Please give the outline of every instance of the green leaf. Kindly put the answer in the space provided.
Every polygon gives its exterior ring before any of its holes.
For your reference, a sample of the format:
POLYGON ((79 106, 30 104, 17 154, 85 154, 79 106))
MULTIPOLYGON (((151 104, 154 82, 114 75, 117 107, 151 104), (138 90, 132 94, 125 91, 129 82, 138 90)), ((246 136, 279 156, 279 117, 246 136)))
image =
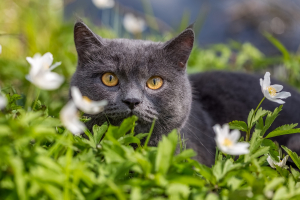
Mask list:
POLYGON ((273 160, 277 162, 279 162, 280 161, 278 157, 279 155, 278 151, 275 151, 270 149, 269 152, 269 154, 272 159, 273 160))
POLYGON ((155 168, 156 172, 158 172, 162 174, 166 174, 169 169, 177 144, 178 138, 177 132, 178 131, 174 130, 166 137, 164 134, 162 139, 159 143, 157 149, 157 154, 155 164, 155 168))
POLYGON ((275 193, 272 199, 274 200, 278 200, 289 199, 288 196, 288 189, 284 186, 282 187, 280 187, 275 193))
POLYGON ((239 163, 233 163, 233 159, 229 158, 231 159, 227 159, 224 163, 224 161, 219 161, 212 167, 214 176, 215 176, 218 181, 222 179, 227 173, 233 170, 241 167, 243 165, 239 163))
POLYGON ((279 185, 284 183, 285 181, 284 177, 280 177, 272 179, 269 183, 267 183, 264 189, 264 193, 267 193, 265 192, 270 191, 277 187, 279 185))
POLYGON ((115 126, 111 125, 110 124, 105 135, 104 139, 106 139, 110 140, 115 143, 118 143, 117 140, 122 137, 135 127, 135 123, 138 118, 136 116, 132 116, 130 117, 125 119, 120 126, 120 127, 115 126))
POLYGON ((282 106, 284 105, 281 105, 275 109, 273 113, 270 112, 267 116, 265 121, 265 125, 263 129, 262 130, 261 134, 263 137, 265 133, 270 127, 278 115, 281 110, 282 110, 282 106))
POLYGON ((93 136, 90 132, 89 130, 85 130, 84 133, 88 136, 89 140, 93 145, 91 145, 95 148, 96 148, 96 144, 93 136))
POLYGON ((260 130, 256 129, 255 130, 252 135, 250 142, 250 146, 249 148, 250 154, 251 154, 258 149, 261 144, 263 140, 262 138, 261 140, 260 134, 260 130))
POLYGON ((10 163, 14 172, 14 180, 17 187, 16 188, 19 198, 17 199, 28 199, 27 196, 26 189, 26 185, 27 183, 26 178, 24 172, 24 164, 21 158, 17 157, 11 157, 10 159, 10 163))
POLYGON ((272 140, 268 139, 263 139, 262 143, 260 144, 263 146, 268 146, 271 148, 269 149, 273 149, 277 150, 278 148, 272 140))
POLYGON ((169 179, 170 183, 180 183, 185 184, 190 186, 194 186, 203 187, 205 183, 206 182, 202 179, 200 179, 196 177, 192 176, 188 176, 182 175, 183 176, 178 176, 175 178, 169 179))
POLYGON ((191 158, 197 155, 195 151, 191 149, 186 149, 188 150, 185 150, 179 153, 179 154, 174 156, 173 161, 173 162, 177 162, 177 163, 189 158, 191 158))
POLYGON ((100 144, 99 143, 103 136, 106 131, 107 131, 108 127, 107 122, 104 123, 104 124, 100 126, 96 125, 93 126, 93 130, 94 138, 96 144, 100 144))
POLYGON ((288 51, 281 42, 274 37, 269 33, 268 32, 264 32, 264 34, 263 34, 277 49, 282 53, 283 57, 285 60, 289 60, 290 59, 290 55, 288 51))
POLYGON ((210 193, 206 196, 205 200, 219 200, 219 198, 217 194, 213 193, 210 193))
POLYGON ((264 110, 263 110, 261 106, 257 111, 254 117, 253 116, 252 122, 250 126, 251 127, 261 118, 262 118, 269 113, 270 113, 270 111, 264 110))
POLYGON ((263 139, 263 141, 261 145, 264 146, 268 146, 270 147, 269 152, 269 154, 274 161, 279 162, 279 160, 278 156, 279 156, 277 144, 276 146, 275 143, 271 140, 267 139, 263 139))
POLYGON ((280 146, 285 150, 296 165, 298 168, 299 170, 300 168, 300 159, 298 155, 296 154, 298 153, 293 152, 289 149, 286 147, 282 145, 280 146))
POLYGON ((127 135, 123 137, 122 137, 117 141, 121 142, 119 143, 124 145, 126 146, 133 143, 138 144, 140 144, 140 140, 137 138, 133 136, 127 135))
POLYGON ((275 130, 269 133, 265 138, 269 138, 278 136, 283 135, 291 134, 296 133, 300 133, 300 128, 297 128, 293 129, 299 124, 295 123, 297 124, 284 125, 275 129, 275 130))
POLYGON ((233 121, 229 123, 230 129, 236 129, 242 131, 247 132, 248 126, 247 128, 247 124, 243 121, 239 121, 235 120, 236 121, 233 121))
POLYGON ((292 167, 291 165, 290 167, 291 173, 293 176, 294 180, 298 182, 300 177, 300 172, 297 170, 293 168, 292 167))
POLYGON ((248 116, 247 121, 248 127, 252 127, 250 125, 250 122, 253 116, 254 112, 254 111, 252 108, 248 116))
POLYGON ((261 148, 260 148, 254 153, 250 156, 250 159, 258 158, 258 157, 263 155, 264 154, 268 153, 270 147, 263 147, 261 148))
POLYGON ((150 134, 148 133, 140 133, 136 135, 135 136, 135 137, 141 140, 142 139, 148 136, 150 134))
POLYGON ((217 183, 216 182, 216 179, 214 175, 213 174, 212 169, 196 161, 194 161, 193 164, 195 167, 196 171, 202 175, 207 181, 213 184, 217 183))
POLYGON ((117 133, 116 139, 117 139, 122 136, 123 136, 127 133, 133 128, 135 127, 135 122, 139 119, 135 116, 131 116, 131 117, 125 119, 122 123, 118 130, 118 135, 117 133))

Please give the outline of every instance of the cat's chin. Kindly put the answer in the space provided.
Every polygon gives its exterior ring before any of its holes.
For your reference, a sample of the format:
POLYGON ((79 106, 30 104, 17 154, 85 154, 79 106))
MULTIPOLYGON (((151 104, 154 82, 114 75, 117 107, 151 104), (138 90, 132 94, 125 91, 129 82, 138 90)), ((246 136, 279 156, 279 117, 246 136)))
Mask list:
POLYGON ((156 119, 158 118, 151 117, 143 114, 138 111, 133 111, 126 113, 122 113, 122 115, 116 116, 116 115, 112 117, 110 116, 108 116, 108 119, 112 125, 118 126, 127 118, 134 116, 138 117, 137 123, 146 126, 150 124, 151 125, 155 118, 156 119))

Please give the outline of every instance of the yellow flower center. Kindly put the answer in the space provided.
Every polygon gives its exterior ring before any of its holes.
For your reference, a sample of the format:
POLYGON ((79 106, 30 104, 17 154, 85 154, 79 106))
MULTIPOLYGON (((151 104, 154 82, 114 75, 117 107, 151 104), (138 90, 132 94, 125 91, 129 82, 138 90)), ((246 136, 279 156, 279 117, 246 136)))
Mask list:
POLYGON ((93 101, 86 96, 83 96, 83 100, 87 102, 87 103, 91 103, 93 101))
POLYGON ((268 93, 269 91, 270 96, 274 97, 275 96, 277 91, 276 90, 276 89, 270 86, 268 88, 267 86, 268 93))
POLYGON ((50 65, 44 63, 43 66, 44 69, 46 70, 50 68, 50 65))
POLYGON ((233 145, 232 141, 226 138, 225 138, 223 142, 224 147, 225 146, 228 146, 229 147, 233 145))

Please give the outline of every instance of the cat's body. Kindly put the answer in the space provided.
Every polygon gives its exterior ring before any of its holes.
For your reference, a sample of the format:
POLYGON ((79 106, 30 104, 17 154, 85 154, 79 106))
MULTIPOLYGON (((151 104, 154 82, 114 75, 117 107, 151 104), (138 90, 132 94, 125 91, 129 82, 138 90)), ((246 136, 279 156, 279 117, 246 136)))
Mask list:
MULTIPOLYGON (((189 27, 177 37, 164 43, 139 40, 117 39, 112 40, 104 39, 96 35, 81 22, 75 24, 74 34, 78 57, 78 66, 70 84, 78 87, 83 95, 93 100, 108 99, 108 104, 105 108, 104 112, 90 117, 93 118, 86 124, 90 130, 94 124, 101 124, 108 120, 112 125, 118 125, 127 117, 134 115, 139 117, 135 131, 140 133, 148 132, 153 120, 157 119, 149 145, 156 145, 163 135, 177 128, 187 142, 187 146, 192 148, 198 153, 197 160, 210 166, 213 162, 215 149, 214 135, 212 125, 227 123, 233 120, 246 120, 249 111, 257 106, 263 96, 260 90, 259 77, 251 75, 222 72, 213 72, 194 75, 188 77, 186 73, 186 63, 193 46, 194 36, 193 30, 189 27), (109 86, 103 82, 103 76, 108 73, 118 79, 117 85, 109 86), (147 83, 152 80, 156 84, 159 79, 164 82, 159 88, 153 89, 147 83)), ((300 121, 300 95, 291 89, 292 97, 288 99, 283 111, 273 127, 288 123, 296 123, 300 121)), ((262 107, 273 110, 278 104, 265 100, 262 107)), ((287 136, 280 139, 281 143, 289 146, 287 136)))
MULTIPOLYGON (((255 109, 264 96, 259 83, 259 79, 264 77, 257 75, 252 75, 243 73, 221 72, 207 72, 203 73, 195 74, 189 77, 193 90, 193 101, 190 116, 183 130, 186 134, 185 135, 188 139, 187 146, 198 150, 200 145, 206 152, 201 149, 198 153, 198 160, 206 160, 205 156, 210 155, 214 154, 215 146, 213 139, 214 135, 211 128, 205 131, 199 131, 201 130, 205 130, 199 123, 200 120, 195 120, 195 118, 200 119, 201 115, 199 113, 205 114, 209 120, 210 127, 216 124, 224 124, 235 120, 246 121, 250 110, 255 109)), ((289 92, 293 95, 286 99, 279 116, 272 125, 269 130, 273 130, 278 127, 287 124, 296 123, 300 123, 300 95, 297 91, 282 83, 272 79, 270 83, 284 85, 284 90, 289 92)), ((300 152, 300 135, 297 134, 275 137, 274 139, 282 145, 288 146, 291 149, 299 154, 300 152)), ((264 109, 272 111, 280 104, 265 99, 261 106, 264 109)), ((207 162, 209 163, 214 162, 211 160, 207 162)), ((210 160, 214 157, 209 156, 210 160)))

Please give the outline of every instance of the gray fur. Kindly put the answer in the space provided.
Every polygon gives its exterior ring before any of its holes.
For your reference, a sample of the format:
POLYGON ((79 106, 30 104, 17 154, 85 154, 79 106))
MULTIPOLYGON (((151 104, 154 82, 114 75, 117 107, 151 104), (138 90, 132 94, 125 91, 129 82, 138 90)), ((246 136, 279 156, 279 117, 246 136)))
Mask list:
MULTIPOLYGON (((240 73, 218 72, 211 72, 198 74, 188 77, 186 73, 186 64, 193 46, 194 38, 194 32, 190 26, 177 37, 164 43, 140 40, 118 39, 104 39, 93 33, 83 22, 76 22, 74 32, 75 43, 78 54, 78 67, 72 78, 71 86, 77 86, 84 96, 96 101, 105 99, 109 101, 103 113, 91 116, 92 120, 86 124, 90 130, 94 124, 101 124, 108 120, 112 125, 118 125, 126 118, 133 114, 139 117, 135 131, 139 133, 149 132, 153 119, 156 119, 154 131, 149 144, 153 146, 157 145, 163 134, 167 134, 174 129, 178 129, 186 141, 187 147, 192 148, 197 152, 197 160, 207 165, 213 164, 214 160, 215 147, 213 125, 227 123, 234 120, 241 120, 246 121, 249 111, 257 106, 263 97, 259 83, 261 76, 249 75, 240 73), (101 76, 106 72, 113 72, 119 77, 119 85, 112 87, 106 87, 101 80, 101 76), (156 75, 162 77, 164 81, 163 86, 157 90, 148 89, 145 82, 151 77, 156 75), (139 102, 132 110, 125 101, 129 99, 139 102)), ((284 90, 292 92, 292 97, 288 98, 280 115, 272 126, 271 130, 284 124, 296 123, 300 121, 300 95, 290 87, 285 86, 284 90)), ((300 154, 300 149, 297 135, 288 135, 275 138, 281 144, 285 145, 300 154)), ((261 106, 266 109, 273 110, 278 104, 266 100, 261 106)))
POLYGON ((150 143, 150 145, 156 145, 163 134, 167 134, 174 129, 181 129, 189 114, 192 98, 190 85, 185 67, 188 58, 193 44, 194 34, 192 29, 186 29, 181 35, 174 39, 165 43, 138 40, 118 39, 111 40, 102 38, 94 34, 86 25, 81 22, 77 22, 74 31, 76 48, 78 53, 78 66, 76 71, 72 78, 71 85, 78 87, 84 96, 96 101, 105 99, 108 100, 108 104, 105 108, 104 112, 92 117, 92 120, 87 123, 89 130, 95 124, 102 124, 108 119, 111 124, 115 125, 119 125, 123 119, 133 114, 139 117, 135 131, 145 133, 149 131, 152 121, 156 118, 156 123, 150 143), (105 86, 101 80, 101 76, 106 72, 112 72, 116 74, 119 79, 119 85, 112 87, 105 86), (146 87, 146 83, 149 78, 156 75, 162 77, 164 81, 163 86, 157 90, 152 90, 146 87), (132 110, 123 101, 127 99, 138 99, 141 103, 132 110))

